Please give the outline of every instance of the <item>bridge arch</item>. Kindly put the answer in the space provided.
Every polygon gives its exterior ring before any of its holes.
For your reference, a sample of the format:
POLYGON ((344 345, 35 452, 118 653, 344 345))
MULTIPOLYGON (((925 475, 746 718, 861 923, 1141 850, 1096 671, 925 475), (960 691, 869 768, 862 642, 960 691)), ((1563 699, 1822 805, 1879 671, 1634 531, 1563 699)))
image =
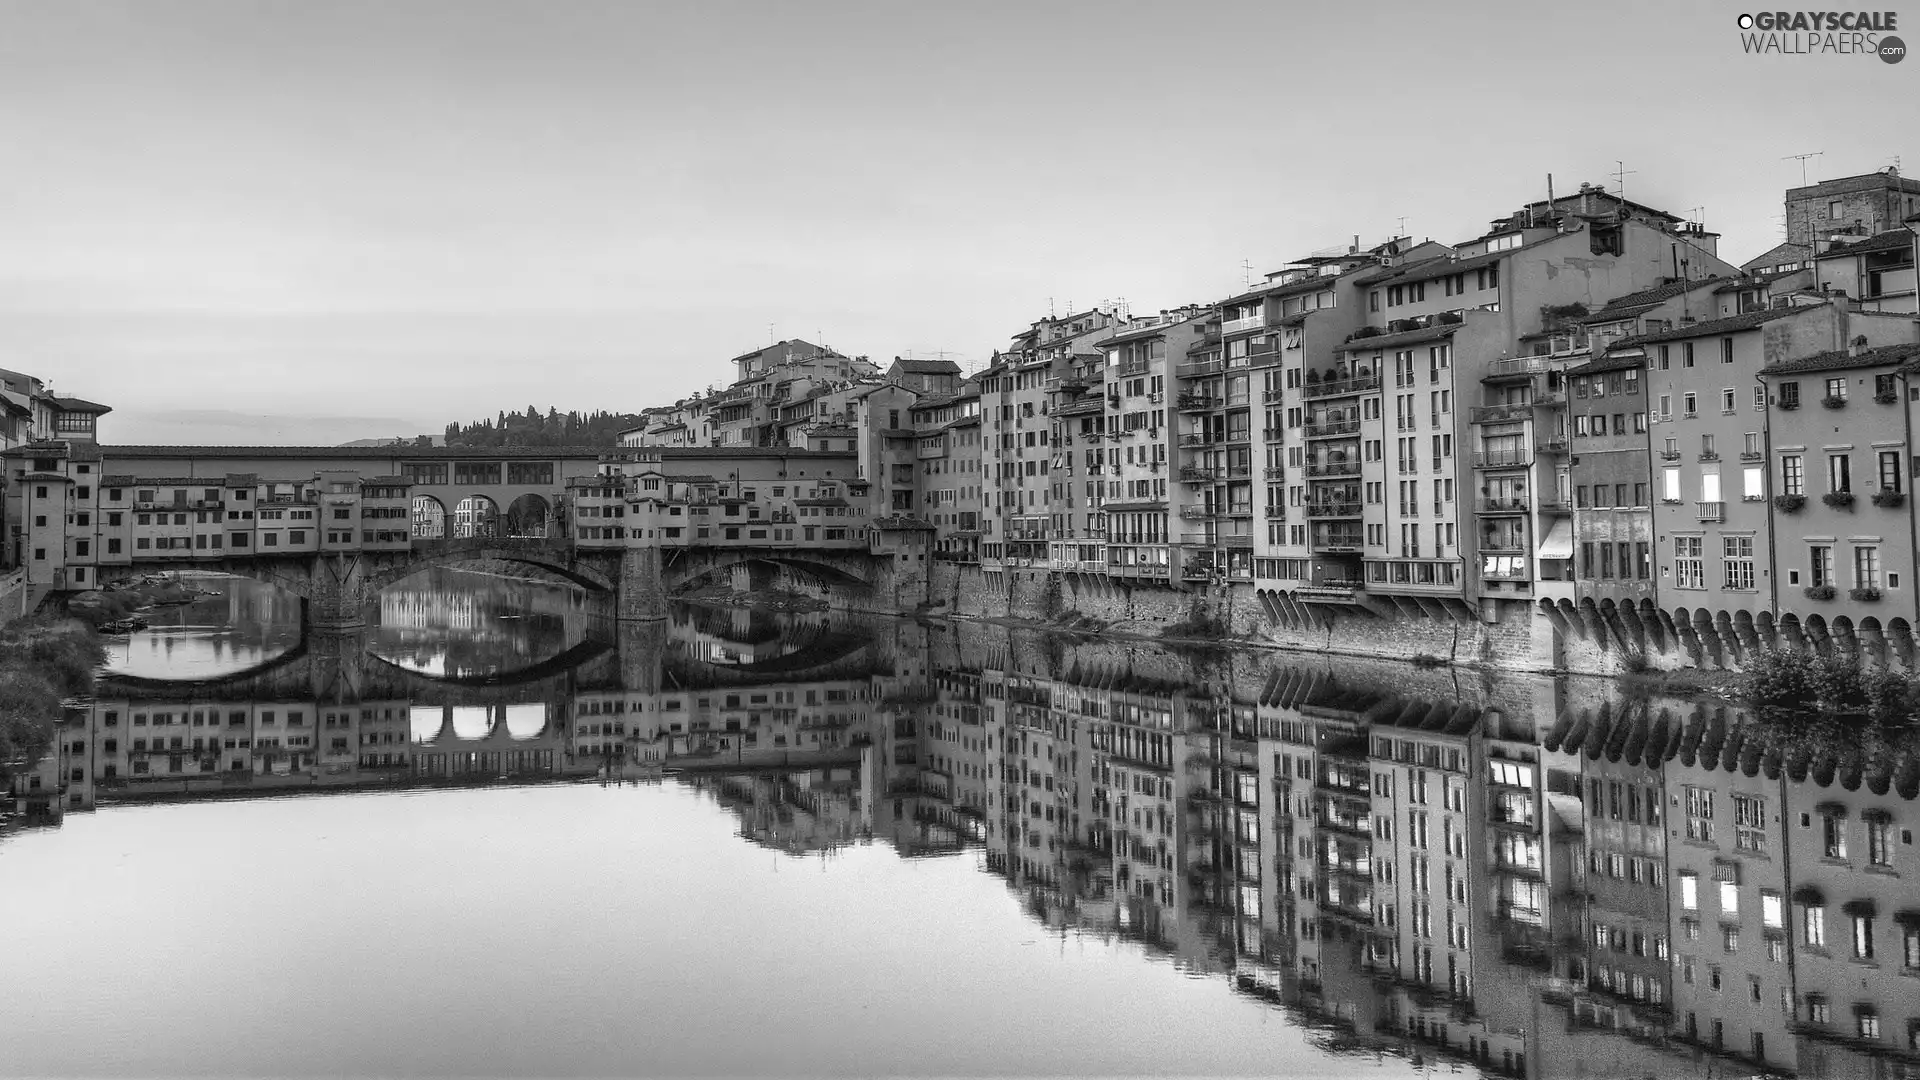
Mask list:
POLYGON ((413 497, 411 518, 412 536, 416 539, 448 539, 448 509, 437 497, 427 494, 418 494, 413 497))
POLYGON ((553 508, 546 498, 536 493, 525 493, 516 498, 507 509, 504 522, 506 537, 516 539, 534 539, 547 537, 551 532, 553 517, 553 508))
POLYGON ((453 517, 453 539, 488 539, 499 535, 500 511, 497 502, 483 494, 474 494, 461 499, 455 506, 453 517))

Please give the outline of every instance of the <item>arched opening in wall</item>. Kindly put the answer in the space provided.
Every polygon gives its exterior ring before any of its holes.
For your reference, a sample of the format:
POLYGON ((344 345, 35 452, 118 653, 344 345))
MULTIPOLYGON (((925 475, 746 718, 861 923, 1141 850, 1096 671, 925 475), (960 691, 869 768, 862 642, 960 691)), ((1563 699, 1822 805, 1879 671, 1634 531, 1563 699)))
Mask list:
POLYGON ((1915 667, 1914 641, 1910 624, 1906 619, 1897 617, 1889 621, 1887 628, 1887 634, 1893 655, 1898 658, 1900 665, 1911 672, 1915 667))
POLYGON ((1821 615, 1813 614, 1807 617, 1804 628, 1809 642, 1816 653, 1823 656, 1828 655, 1832 649, 1825 619, 1821 615))
POLYGON ((460 539, 475 538, 489 538, 499 535, 499 511, 496 503, 484 495, 474 495, 462 499, 455 507, 453 536, 460 539))
POLYGON ((443 539, 447 537, 447 512, 443 503, 434 496, 421 494, 412 499, 411 523, 412 535, 415 539, 443 539))
POLYGON ((1790 651, 1799 651, 1805 648, 1806 644, 1799 618, 1793 613, 1784 613, 1778 618, 1777 631, 1780 648, 1790 651))
POLYGON ((1857 662, 1863 659, 1860 654, 1859 643, 1854 631, 1854 624, 1848 616, 1841 615, 1834 618, 1830 625, 1830 633, 1832 640, 1832 648, 1837 654, 1857 662))
POLYGON ((1887 638, 1881 624, 1877 618, 1870 616, 1862 618, 1856 629, 1856 640, 1861 662, 1880 670, 1890 669, 1887 638))
POLYGON ((537 494, 529 493, 520 496, 511 503, 507 511, 505 520, 506 536, 513 538, 544 538, 551 534, 552 511, 549 501, 537 494))

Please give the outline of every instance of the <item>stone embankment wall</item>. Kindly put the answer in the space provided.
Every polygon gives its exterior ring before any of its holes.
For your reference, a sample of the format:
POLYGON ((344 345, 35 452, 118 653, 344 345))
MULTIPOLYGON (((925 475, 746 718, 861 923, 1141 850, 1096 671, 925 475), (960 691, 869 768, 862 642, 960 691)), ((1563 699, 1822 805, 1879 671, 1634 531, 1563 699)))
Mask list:
POLYGON ((41 597, 34 588, 27 584, 25 570, 16 570, 0 576, 0 625, 5 625, 34 613, 41 597))
POLYGON ((1498 603, 1487 620, 1461 606, 1420 605, 1382 614, 1368 607, 1275 602, 1244 585, 1219 585, 1198 589, 1122 584, 1099 576, 1025 569, 985 572, 973 565, 939 561, 930 568, 929 597, 934 613, 1039 621, 1070 628, 1159 636, 1168 625, 1203 626, 1245 644, 1326 654, 1437 662, 1502 670, 1607 675, 1635 669, 1738 671, 1756 651, 1773 648, 1856 654, 1867 667, 1920 668, 1911 639, 1835 633, 1805 634, 1764 621, 1727 627, 1639 617, 1628 609, 1598 617, 1569 617, 1520 602, 1498 603))

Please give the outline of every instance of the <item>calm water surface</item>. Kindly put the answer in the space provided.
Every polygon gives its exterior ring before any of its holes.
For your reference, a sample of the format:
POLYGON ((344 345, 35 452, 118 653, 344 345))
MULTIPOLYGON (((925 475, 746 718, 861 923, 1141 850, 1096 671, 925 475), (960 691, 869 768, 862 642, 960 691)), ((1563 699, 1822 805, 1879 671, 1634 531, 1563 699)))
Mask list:
POLYGON ((1898 1076, 1920 1031, 1920 851, 1912 845, 1920 759, 1902 745, 1868 756, 1842 742, 1796 741, 1724 704, 1625 696, 1608 684, 1469 676, 1353 661, 1265 655, 1195 660, 1142 644, 1076 644, 988 628, 685 608, 663 625, 619 626, 579 592, 508 578, 440 571, 390 589, 362 635, 302 639, 296 602, 237 579, 121 648, 95 702, 75 712, 34 779, 47 815, 0 833, 1 1075, 1105 1075, 1898 1076))

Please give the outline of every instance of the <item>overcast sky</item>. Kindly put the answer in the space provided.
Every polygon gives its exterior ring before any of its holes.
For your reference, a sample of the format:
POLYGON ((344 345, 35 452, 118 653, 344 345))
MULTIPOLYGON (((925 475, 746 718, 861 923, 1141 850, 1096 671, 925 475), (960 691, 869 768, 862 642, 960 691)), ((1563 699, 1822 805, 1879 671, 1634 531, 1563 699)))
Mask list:
POLYGON ((422 431, 524 405, 635 410, 731 377, 726 358, 775 338, 802 337, 878 358, 943 350, 970 367, 1050 307, 1125 297, 1139 311, 1222 298, 1244 279, 1311 249, 1395 232, 1460 241, 1525 201, 1609 177, 1624 158, 1627 197, 1704 218, 1736 262, 1776 242, 1782 190, 1801 179, 1788 154, 1822 150, 1810 178, 1870 172, 1903 153, 1920 173, 1920 60, 1889 66, 1871 57, 1743 55, 1733 3, 1101 4, 807 0, 592 3, 581 0, 0 1, 0 365, 51 377, 59 390, 111 403, 105 441, 192 440, 208 409, 281 418, 205 431, 205 441, 342 439, 388 434, 397 418, 422 431))

